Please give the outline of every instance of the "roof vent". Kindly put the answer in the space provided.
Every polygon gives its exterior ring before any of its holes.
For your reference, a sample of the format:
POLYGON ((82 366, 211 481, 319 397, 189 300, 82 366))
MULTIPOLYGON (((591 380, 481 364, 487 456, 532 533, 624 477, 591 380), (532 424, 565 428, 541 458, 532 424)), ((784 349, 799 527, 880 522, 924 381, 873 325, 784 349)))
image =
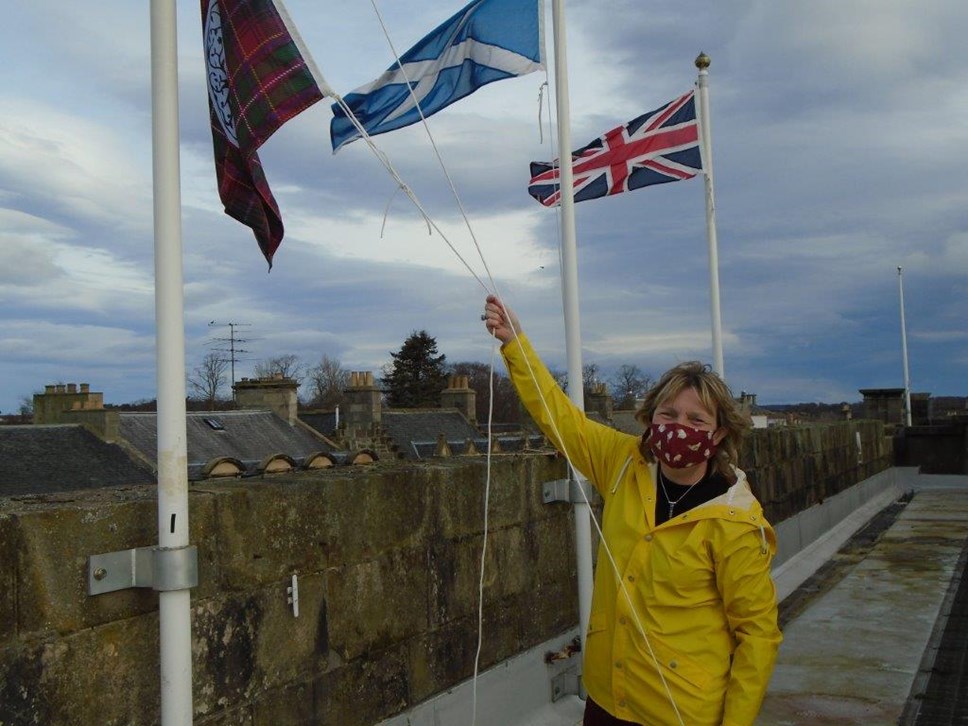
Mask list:
POLYGON ((208 426, 214 430, 220 431, 224 430, 224 426, 220 419, 214 418, 204 418, 203 420, 208 426))

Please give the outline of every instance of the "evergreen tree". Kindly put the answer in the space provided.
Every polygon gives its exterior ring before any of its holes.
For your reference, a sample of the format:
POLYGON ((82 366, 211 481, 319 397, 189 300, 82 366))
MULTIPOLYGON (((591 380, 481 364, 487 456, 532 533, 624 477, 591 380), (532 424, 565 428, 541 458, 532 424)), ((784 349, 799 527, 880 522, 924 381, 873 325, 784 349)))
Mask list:
POLYGON ((445 355, 438 354, 436 340, 425 331, 412 332, 398 352, 391 354, 393 361, 383 379, 383 386, 388 406, 398 408, 439 407, 440 392, 447 386, 447 376, 445 369, 445 355))

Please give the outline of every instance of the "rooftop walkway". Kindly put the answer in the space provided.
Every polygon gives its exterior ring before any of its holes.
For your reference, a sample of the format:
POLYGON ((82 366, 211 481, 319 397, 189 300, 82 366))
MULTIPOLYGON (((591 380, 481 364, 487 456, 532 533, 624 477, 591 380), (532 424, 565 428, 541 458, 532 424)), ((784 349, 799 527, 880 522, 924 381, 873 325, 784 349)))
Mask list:
POLYGON ((944 712, 964 690, 965 657, 961 658, 960 675, 946 666, 947 681, 962 685, 944 688, 931 699, 928 684, 945 638, 963 637, 964 632, 944 631, 964 573, 968 543, 968 477, 920 477, 909 503, 887 507, 782 603, 781 612, 785 639, 758 723, 762 726, 876 724, 968 724, 968 710, 937 716, 938 705, 944 712))
MULTIPOLYGON (((968 476, 928 476, 911 469, 895 469, 834 497, 777 527, 780 544, 775 572, 784 638, 773 677, 756 726, 943 726, 968 724, 968 476)), ((579 726, 584 703, 573 695, 547 703, 548 676, 541 662, 547 645, 481 675, 475 723, 479 726, 579 726), (545 705, 526 706, 528 692, 545 705)), ((415 711, 384 722, 384 726, 446 726, 469 723, 470 697, 462 686, 415 711)), ((562 644, 575 634, 564 634, 562 644)))

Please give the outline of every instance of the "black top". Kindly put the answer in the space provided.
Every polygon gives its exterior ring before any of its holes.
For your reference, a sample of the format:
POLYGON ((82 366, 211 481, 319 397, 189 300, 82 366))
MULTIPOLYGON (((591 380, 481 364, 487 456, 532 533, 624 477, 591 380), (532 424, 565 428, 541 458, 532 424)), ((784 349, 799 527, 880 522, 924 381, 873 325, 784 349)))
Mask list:
POLYGON ((657 500, 655 514, 656 526, 693 508, 725 493, 728 489, 731 483, 725 476, 709 467, 702 480, 692 486, 675 484, 663 475, 660 465, 657 469, 657 500), (670 516, 670 502, 672 506, 670 516))

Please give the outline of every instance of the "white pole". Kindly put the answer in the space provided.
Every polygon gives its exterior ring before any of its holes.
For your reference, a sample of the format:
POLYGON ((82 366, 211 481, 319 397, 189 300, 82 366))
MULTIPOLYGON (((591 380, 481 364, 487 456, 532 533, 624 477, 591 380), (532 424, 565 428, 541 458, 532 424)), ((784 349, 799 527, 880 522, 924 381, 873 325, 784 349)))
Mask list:
POLYGON ((713 368, 718 375, 725 379, 722 340, 722 326, 721 322, 717 240, 711 143, 708 85, 708 68, 711 60, 702 52, 695 60, 695 65, 699 69, 697 85, 698 89, 698 114, 701 137, 701 149, 704 173, 706 205, 706 219, 708 243, 713 354, 713 368))
MULTIPOLYGON (((570 110, 568 90, 565 20, 563 0, 552 0, 557 120, 560 167, 559 171, 562 229, 562 263, 561 270, 567 358, 568 392, 570 399, 579 409, 584 410, 580 325, 578 295, 577 247, 575 228, 570 130, 570 110)), ((591 605, 593 582, 592 543, 589 505, 583 500, 574 503, 580 627, 583 653, 591 605)), ((573 470, 571 476, 583 486, 584 482, 580 474, 573 470)))
MULTIPOLYGON (((188 546, 188 505, 182 259, 179 148, 176 13, 175 0, 151 0, 152 129, 156 307, 158 514, 159 548, 174 549, 188 546)), ((181 726, 192 723, 193 711, 192 700, 190 590, 159 591, 160 644, 161 720, 162 726, 181 726)))
POLYGON ((902 267, 898 265, 898 279, 900 310, 903 368, 905 401, 905 420, 908 427, 912 426, 912 416, 910 392, 910 383, 906 334, 905 311, 903 290, 902 267))

